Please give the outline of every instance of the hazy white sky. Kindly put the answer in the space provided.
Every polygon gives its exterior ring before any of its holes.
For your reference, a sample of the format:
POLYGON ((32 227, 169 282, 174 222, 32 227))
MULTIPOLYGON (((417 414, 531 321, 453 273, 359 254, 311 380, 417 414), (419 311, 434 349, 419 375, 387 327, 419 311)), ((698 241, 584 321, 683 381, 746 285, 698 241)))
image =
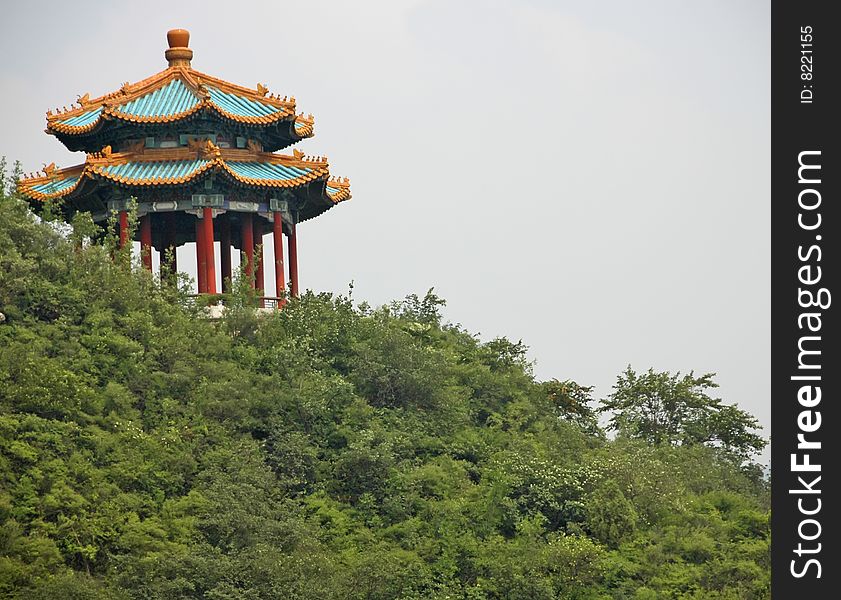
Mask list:
POLYGON ((0 153, 33 171, 50 162, 66 167, 84 160, 44 133, 46 109, 68 105, 87 91, 94 97, 164 69, 165 31, 179 26, 192 31, 193 68, 245 85, 267 84, 271 92, 296 96, 299 109, 316 115, 316 137, 299 145, 307 153, 328 155, 332 173, 350 177, 354 199, 299 227, 299 249, 302 286, 345 293, 353 279, 355 299, 378 304, 432 287, 448 301, 446 317, 487 338, 503 335, 529 344, 539 378, 573 378, 605 395, 624 366, 717 373, 721 397, 755 413, 770 432, 770 4, 767 0, 509 1, 398 0, 333 2, 41 2, 31 0, 4 7, 0 153))

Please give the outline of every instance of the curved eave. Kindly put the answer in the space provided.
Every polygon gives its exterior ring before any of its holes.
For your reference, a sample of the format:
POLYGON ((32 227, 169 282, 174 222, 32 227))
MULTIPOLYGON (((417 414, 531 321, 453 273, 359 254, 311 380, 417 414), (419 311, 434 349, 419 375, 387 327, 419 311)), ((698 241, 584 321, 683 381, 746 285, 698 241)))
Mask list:
POLYGON ((221 165, 225 172, 236 181, 250 186, 272 188, 290 188, 301 187, 308 184, 313 181, 327 177, 329 173, 326 165, 320 168, 316 168, 305 174, 291 179, 281 180, 276 179, 252 177, 246 176, 236 172, 228 163, 222 162, 221 165))
MULTIPOLYGON (((282 111, 263 116, 244 116, 231 113, 209 101, 202 101, 191 108, 176 114, 147 116, 125 113, 114 108, 108 108, 103 110, 96 120, 81 126, 70 125, 59 121, 48 123, 46 132, 52 134, 59 134, 71 136, 80 136, 92 133, 99 128, 106 126, 108 121, 115 120, 130 124, 167 124, 189 119, 203 110, 209 110, 221 117, 235 123, 249 125, 270 125, 289 120, 294 114, 286 111, 282 111)), ((296 137, 300 139, 312 136, 313 127, 311 125, 304 129, 292 128, 296 137)))
POLYGON ((349 200, 351 198, 350 185, 347 179, 329 178, 316 188, 312 186, 308 189, 308 197, 311 201, 305 202, 298 214, 299 222, 303 222, 317 217, 331 209, 342 202, 349 200))
MULTIPOLYGON (((61 198, 82 198, 95 191, 98 181, 130 189, 147 188, 170 188, 188 185, 197 182, 211 171, 222 175, 233 183, 249 187, 296 190, 295 194, 310 201, 305 201, 298 215, 299 221, 303 222, 319 216, 338 204, 351 198, 350 186, 347 179, 330 178, 326 163, 317 166, 306 174, 282 181, 265 178, 243 176, 220 157, 205 161, 195 160, 195 167, 183 174, 175 177, 137 178, 109 172, 108 167, 120 166, 112 164, 86 164, 54 172, 47 176, 19 181, 19 189, 25 198, 41 202, 61 198), (62 188, 49 192, 49 186, 62 188)), ((263 161, 260 165, 264 168, 273 163, 263 161)), ((37 204, 32 208, 37 211, 41 208, 37 204)), ((230 161, 235 164, 243 161, 230 161)))
POLYGON ((249 116, 239 115, 229 112, 211 101, 207 101, 207 106, 223 117, 238 123, 252 125, 268 125, 288 119, 294 116, 294 112, 285 111, 281 111, 262 116, 249 116))
POLYGON ((132 160, 125 155, 116 155, 109 157, 90 155, 86 164, 65 169, 51 171, 49 175, 21 180, 18 185, 21 192, 27 198, 40 201, 67 196, 73 193, 84 179, 106 181, 123 187, 138 188, 181 186, 198 180, 211 171, 223 174, 233 182, 246 186, 268 189, 290 189, 306 187, 315 182, 324 182, 322 189, 328 203, 334 204, 350 197, 346 184, 338 184, 329 180, 329 167, 325 160, 302 160, 298 157, 264 154, 258 160, 228 159, 221 156, 203 158, 186 156, 159 160, 147 159, 132 160), (327 190, 330 185, 340 185, 337 189, 327 190))
POLYGON ((138 115, 122 111, 117 108, 106 108, 103 112, 102 120, 116 119, 130 123, 141 124, 162 124, 171 123, 189 118, 199 112, 204 108, 201 101, 189 109, 171 114, 155 115, 138 115))
MULTIPOLYGON (((349 187, 346 183, 339 193, 322 184, 317 188, 310 188, 308 196, 311 200, 315 199, 315 202, 311 201, 305 203, 298 213, 298 222, 305 222, 321 215, 333 208, 342 202, 351 199, 349 187)), ((332 181, 328 184, 334 185, 332 181)))
POLYGON ((307 118, 302 113, 301 115, 296 116, 292 123, 292 130, 293 136, 302 139, 312 137, 314 134, 314 120, 310 114, 307 118))
POLYGON ((85 176, 85 165, 79 165, 65 169, 56 170, 51 166, 44 176, 24 178, 17 182, 18 190, 22 195, 33 200, 44 201, 64 197, 75 191, 81 184, 85 176))
MULTIPOLYGON (((267 125, 290 119, 295 121, 295 102, 266 95, 267 91, 260 92, 224 81, 187 68, 172 67, 132 85, 126 85, 119 90, 92 100, 85 98, 80 99, 80 106, 57 114, 47 113, 47 132, 75 136, 91 133, 109 119, 115 119, 129 123, 148 124, 172 123, 187 118, 204 109, 212 110, 222 117, 237 123, 252 125, 267 125), (173 113, 145 115, 124 108, 146 97, 160 94, 168 85, 180 83, 181 95, 188 93, 194 96, 196 103, 186 110, 179 110, 173 113), (239 114, 235 112, 239 107, 244 112, 261 113, 265 114, 239 114), (86 121, 79 126, 68 122, 74 121, 86 121), (222 104, 229 104, 228 109, 222 104)), ((164 95, 160 100, 165 103, 169 96, 164 95)))
POLYGON ((325 193, 330 200, 335 204, 351 199, 351 195, 349 183, 345 182, 337 183, 329 180, 325 188, 325 193))
POLYGON ((184 175, 176 177, 142 178, 119 175, 108 172, 107 168, 101 167, 94 167, 89 172, 91 176, 107 180, 126 187, 164 187, 185 185, 201 179, 202 176, 211 171, 225 175, 233 181, 250 187, 273 188, 297 188, 305 186, 311 182, 327 177, 327 168, 313 170, 303 175, 294 178, 282 180, 263 178, 246 177, 239 174, 222 159, 214 159, 184 175))
POLYGON ((91 176, 95 175, 103 179, 126 186, 137 187, 168 186, 182 185, 190 182, 198 178, 205 172, 214 168, 214 161, 208 161, 203 164, 199 165, 182 175, 173 177, 141 178, 136 178, 109 172, 107 166, 91 166, 88 172, 91 176))

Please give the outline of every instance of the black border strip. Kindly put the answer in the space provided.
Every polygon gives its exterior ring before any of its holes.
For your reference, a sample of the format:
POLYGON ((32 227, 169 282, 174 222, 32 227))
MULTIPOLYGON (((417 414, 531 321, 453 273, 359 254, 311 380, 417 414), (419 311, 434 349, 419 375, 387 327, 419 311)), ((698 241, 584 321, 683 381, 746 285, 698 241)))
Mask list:
POLYGON ((838 440, 841 436, 839 345, 838 308, 832 302, 841 303, 841 289, 838 285, 838 242, 841 237, 838 145, 841 110, 838 81, 841 74, 841 22, 833 18, 830 1, 777 0, 772 3, 772 592, 777 600, 841 598, 841 534, 838 515, 841 505, 836 490, 841 489, 838 440))

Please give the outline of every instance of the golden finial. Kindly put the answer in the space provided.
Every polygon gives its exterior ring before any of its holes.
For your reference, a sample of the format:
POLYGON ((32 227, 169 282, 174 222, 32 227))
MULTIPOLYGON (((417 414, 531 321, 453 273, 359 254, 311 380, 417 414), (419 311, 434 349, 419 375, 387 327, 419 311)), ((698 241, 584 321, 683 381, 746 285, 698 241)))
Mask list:
POLYGON ((165 52, 165 56, 168 61, 169 68, 178 66, 185 67, 190 67, 193 55, 193 51, 188 47, 190 36, 189 31, 182 29, 174 29, 167 32, 167 39, 169 48, 165 52))
POLYGON ((84 106, 88 104, 89 102, 89 98, 90 94, 88 93, 83 94, 85 95, 79 96, 77 98, 77 102, 78 102, 80 106, 84 106))
POLYGON ((299 160, 304 158, 304 153, 301 151, 297 149, 293 149, 293 155, 295 159, 299 159, 299 160))
POLYGON ((107 145, 103 147, 101 152, 102 156, 107 158, 108 156, 109 158, 112 153, 112 147, 109 145, 107 145))
POLYGON ((269 91, 267 87, 260 83, 258 83, 257 86, 257 93, 262 96, 267 96, 268 92, 269 91))

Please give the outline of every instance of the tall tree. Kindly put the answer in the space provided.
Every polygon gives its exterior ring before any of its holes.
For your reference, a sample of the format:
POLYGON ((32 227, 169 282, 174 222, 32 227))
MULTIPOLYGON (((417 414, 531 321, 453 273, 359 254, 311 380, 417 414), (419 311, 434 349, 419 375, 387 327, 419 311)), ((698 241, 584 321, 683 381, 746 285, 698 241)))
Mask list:
POLYGON ((690 445, 701 444, 721 448, 741 458, 746 458, 764 448, 767 442, 757 433, 758 423, 754 417, 732 405, 723 404, 721 400, 710 396, 708 391, 719 387, 713 380, 715 374, 709 373, 696 377, 692 371, 688 374, 648 371, 639 375, 629 366, 618 377, 612 393, 602 401, 601 412, 611 412, 609 428, 627 437, 643 439, 654 444, 690 445))

